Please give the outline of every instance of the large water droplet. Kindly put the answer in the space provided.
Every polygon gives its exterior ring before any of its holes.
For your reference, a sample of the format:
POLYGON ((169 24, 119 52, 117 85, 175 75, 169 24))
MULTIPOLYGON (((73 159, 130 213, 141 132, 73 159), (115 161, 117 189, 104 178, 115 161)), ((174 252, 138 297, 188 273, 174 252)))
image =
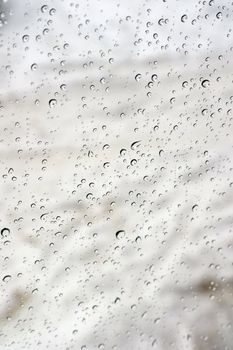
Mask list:
POLYGON ((125 235, 125 231, 123 230, 118 230, 115 235, 117 239, 120 239, 124 237, 125 235))
POLYGON ((1 231, 1 236, 3 237, 7 237, 10 233, 10 229, 8 228, 3 228, 1 231))

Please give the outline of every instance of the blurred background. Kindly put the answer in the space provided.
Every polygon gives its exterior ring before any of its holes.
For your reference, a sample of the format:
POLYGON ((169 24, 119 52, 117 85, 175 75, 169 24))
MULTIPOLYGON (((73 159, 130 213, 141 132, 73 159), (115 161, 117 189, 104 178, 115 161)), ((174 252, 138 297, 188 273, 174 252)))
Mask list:
POLYGON ((0 350, 47 349, 72 350, 104 349, 167 350, 231 350, 233 341, 232 330, 233 311, 232 234, 233 221, 232 208, 233 193, 232 120, 232 35, 233 3, 229 1, 142 0, 44 1, 9 0, 0 2, 0 315, 0 350))

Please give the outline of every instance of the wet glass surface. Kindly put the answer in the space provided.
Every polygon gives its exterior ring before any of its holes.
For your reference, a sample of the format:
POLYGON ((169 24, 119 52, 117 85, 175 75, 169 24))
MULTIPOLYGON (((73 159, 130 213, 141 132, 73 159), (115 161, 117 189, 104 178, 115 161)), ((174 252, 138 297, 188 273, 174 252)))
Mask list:
POLYGON ((231 1, 159 0, 27 1, 0 1, 0 308, 0 349, 20 350, 29 349, 87 350, 91 349, 138 350, 232 350, 233 290, 233 189, 232 64, 233 41, 232 37, 233 5, 231 1))

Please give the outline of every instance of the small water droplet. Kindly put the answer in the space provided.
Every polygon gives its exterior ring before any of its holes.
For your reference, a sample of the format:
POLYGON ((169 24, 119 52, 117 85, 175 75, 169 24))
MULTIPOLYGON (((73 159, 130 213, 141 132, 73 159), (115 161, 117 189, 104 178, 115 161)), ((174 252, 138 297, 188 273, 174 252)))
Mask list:
POLYGON ((131 144, 131 149, 134 150, 139 146, 140 146, 140 141, 136 141, 131 144))
POLYGON ((157 74, 153 74, 151 77, 151 79, 154 83, 158 78, 157 74))
POLYGON ((34 62, 31 66, 31 70, 34 71, 37 69, 38 65, 35 63, 34 62))
POLYGON ((101 84, 105 84, 106 83, 106 79, 104 77, 100 79, 100 82, 101 84))
POLYGON ((198 207, 197 203, 196 205, 195 203, 192 207, 192 211, 195 211, 198 207))
POLYGON ((158 324, 160 322, 160 318, 156 318, 154 321, 155 324, 158 324))
POLYGON ((4 282, 9 282, 11 278, 11 275, 5 275, 2 280, 4 282))
POLYGON ((188 18, 186 14, 185 14, 181 16, 181 22, 183 22, 184 23, 187 19, 188 18))
POLYGON ((49 99, 49 104, 50 108, 52 108, 56 106, 57 102, 57 100, 55 99, 51 99, 50 101, 49 99))
POLYGON ((28 42, 29 40, 29 35, 24 35, 22 38, 23 43, 24 42, 28 42))
POLYGON ((65 91, 67 88, 66 84, 62 84, 61 86, 60 84, 60 89, 63 91, 65 91))
POLYGON ((10 229, 8 228, 3 228, 1 231, 1 236, 3 237, 7 237, 10 233, 10 229))
POLYGON ((51 16, 55 14, 56 13, 56 9, 55 8, 51 8, 49 12, 49 13, 51 16))
POLYGON ((123 238, 125 235, 125 231, 123 230, 118 230, 115 234, 116 238, 119 239, 123 238))
POLYGON ((201 84, 203 88, 207 88, 210 84, 209 80, 208 79, 204 79, 206 80, 203 80, 201 84))
POLYGON ((136 164, 137 162, 137 160, 136 159, 132 159, 130 162, 130 163, 132 166, 136 164))
POLYGON ((41 8, 41 12, 44 13, 48 10, 48 5, 43 5, 41 8))
POLYGON ((159 151, 159 156, 162 156, 164 152, 162 149, 159 151))

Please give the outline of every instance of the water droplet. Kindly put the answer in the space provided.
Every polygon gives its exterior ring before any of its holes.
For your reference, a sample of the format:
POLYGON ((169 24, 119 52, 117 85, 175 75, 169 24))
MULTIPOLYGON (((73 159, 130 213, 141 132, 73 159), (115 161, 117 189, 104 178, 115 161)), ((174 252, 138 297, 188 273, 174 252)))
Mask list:
POLYGON ((132 166, 136 164, 137 162, 137 160, 136 159, 132 159, 130 162, 130 163, 132 166))
POLYGON ((31 66, 31 70, 34 71, 37 69, 38 65, 35 63, 34 62, 31 66))
POLYGON ((216 15, 217 20, 218 19, 221 19, 222 17, 222 12, 218 12, 216 15))
POLYGON ((5 275, 2 280, 4 282, 9 282, 11 278, 11 275, 5 275))
POLYGON ((44 13, 48 10, 48 5, 43 5, 41 8, 41 12, 44 13))
POLYGON ((185 14, 181 16, 181 22, 183 22, 184 23, 187 19, 188 18, 186 14, 185 14))
POLYGON ((183 86, 184 88, 188 86, 188 82, 186 81, 185 80, 182 84, 182 88, 183 86))
POLYGON ((55 14, 56 13, 56 9, 55 8, 51 8, 49 12, 49 13, 51 16, 55 14))
POLYGON ((140 146, 140 141, 136 141, 131 144, 131 149, 134 150, 139 146, 140 146))
POLYGON ((139 72, 137 75, 136 73, 135 79, 137 82, 140 81, 141 77, 141 74, 139 72))
POLYGON ((29 40, 29 35, 24 35, 22 38, 23 43, 24 42, 28 42, 29 40))
POLYGON ((156 318, 154 321, 155 324, 158 324, 160 322, 160 318, 156 318))
POLYGON ((100 82, 101 84, 105 84, 106 83, 106 79, 104 77, 100 79, 100 82))
POLYGON ((203 88, 207 88, 210 84, 209 80, 208 79, 204 79, 206 80, 203 80, 201 84, 203 88))
POLYGON ((3 228, 1 231, 1 236, 3 237, 7 237, 10 233, 10 229, 8 228, 3 228))
POLYGON ((151 79, 154 83, 158 78, 157 74, 153 74, 151 77, 151 79))
POLYGON ((66 84, 62 84, 61 86, 60 84, 60 89, 63 91, 65 91, 67 88, 66 84))
POLYGON ((121 298, 117 297, 116 298, 114 301, 115 305, 116 304, 121 301, 120 300, 120 299, 121 298))
POLYGON ((120 239, 124 237, 125 235, 125 231, 123 230, 118 230, 115 235, 117 239, 120 239))
POLYGON ((165 152, 161 149, 159 152, 159 156, 162 156, 164 153, 165 152))
POLYGON ((192 211, 195 211, 198 207, 198 205, 196 204, 192 206, 192 211))
POLYGON ((57 100, 55 99, 51 99, 50 101, 49 99, 49 104, 50 108, 52 108, 56 106, 57 102, 57 100))
POLYGON ((174 104, 175 102, 175 97, 172 97, 170 100, 170 104, 174 104))
POLYGON ((161 27, 164 23, 165 25, 165 21, 164 18, 160 18, 158 21, 158 23, 161 27))

